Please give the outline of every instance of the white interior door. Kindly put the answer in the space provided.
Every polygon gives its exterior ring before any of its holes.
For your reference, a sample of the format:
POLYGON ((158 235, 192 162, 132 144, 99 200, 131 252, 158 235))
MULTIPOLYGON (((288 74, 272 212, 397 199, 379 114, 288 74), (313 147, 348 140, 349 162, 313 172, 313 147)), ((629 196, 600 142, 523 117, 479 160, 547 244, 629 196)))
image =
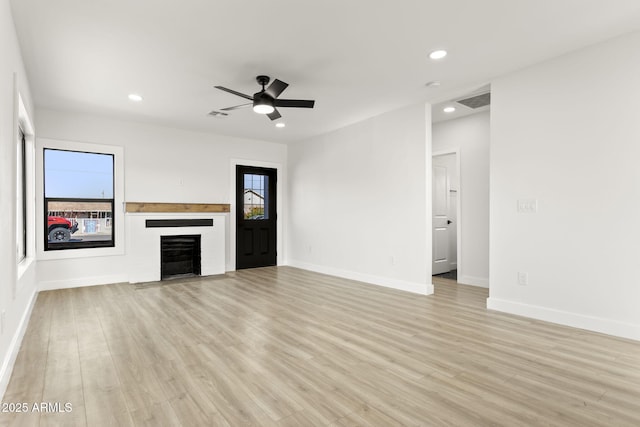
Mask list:
POLYGON ((433 227, 432 240, 432 274, 442 274, 450 271, 449 248, 449 217, 448 219, 449 189, 448 172, 447 167, 434 164, 432 168, 432 208, 433 214, 432 223, 433 227))

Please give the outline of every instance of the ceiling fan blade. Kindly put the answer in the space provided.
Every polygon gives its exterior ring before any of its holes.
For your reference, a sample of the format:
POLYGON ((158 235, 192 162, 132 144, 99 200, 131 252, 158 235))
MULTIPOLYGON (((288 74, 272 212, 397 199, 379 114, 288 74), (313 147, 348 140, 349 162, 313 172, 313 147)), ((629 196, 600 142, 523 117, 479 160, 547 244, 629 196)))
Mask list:
POLYGON ((265 92, 271 96, 271 97, 276 98, 288 87, 288 84, 277 79, 275 79, 271 84, 265 91, 265 92))
POLYGON ((273 109, 275 110, 271 113, 267 115, 272 121, 277 119, 281 117, 281 116, 278 110, 277 109, 273 109))
POLYGON ((213 86, 217 89, 236 95, 252 101, 253 101, 253 97, 224 87, 220 86, 213 86))
POLYGON ((245 103, 247 104, 243 104, 231 107, 223 108, 219 110, 223 111, 229 111, 238 109, 246 107, 251 105, 254 103, 245 103))
POLYGON ((315 100, 304 100, 282 99, 274 99, 274 106, 279 107, 307 108, 314 108, 315 100))

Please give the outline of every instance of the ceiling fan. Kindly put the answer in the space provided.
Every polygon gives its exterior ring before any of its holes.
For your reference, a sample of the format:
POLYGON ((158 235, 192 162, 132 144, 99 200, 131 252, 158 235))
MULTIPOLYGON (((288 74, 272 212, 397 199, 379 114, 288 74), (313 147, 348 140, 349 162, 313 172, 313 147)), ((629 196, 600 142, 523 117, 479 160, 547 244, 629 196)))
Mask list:
POLYGON ((248 103, 221 109, 221 111, 229 111, 245 107, 252 105, 255 112, 259 114, 266 114, 272 121, 282 117, 276 107, 293 108, 314 108, 315 100, 278 99, 278 97, 288 86, 288 84, 276 79, 266 89, 265 86, 270 82, 270 76, 260 75, 256 77, 258 84, 262 86, 262 90, 251 96, 220 86, 214 86, 216 88, 252 101, 248 103))

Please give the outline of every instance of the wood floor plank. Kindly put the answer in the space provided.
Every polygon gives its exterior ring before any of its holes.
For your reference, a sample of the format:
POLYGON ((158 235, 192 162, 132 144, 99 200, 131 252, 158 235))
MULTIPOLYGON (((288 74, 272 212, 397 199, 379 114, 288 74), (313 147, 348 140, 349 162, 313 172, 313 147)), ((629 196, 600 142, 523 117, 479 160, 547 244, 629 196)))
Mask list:
POLYGON ((101 289, 94 287, 88 288, 79 288, 77 292, 72 294, 73 307, 78 338, 78 350, 80 357, 83 391, 87 426, 133 425, 133 423, 110 352, 108 343, 103 332, 96 309, 96 301, 101 297, 101 289))
POLYGON ((151 405, 153 406, 139 408, 131 411, 131 416, 134 426, 157 427, 178 427, 183 425, 180 421, 172 406, 169 402, 162 402, 151 405))
POLYGON ((356 427, 366 425, 389 426, 389 427, 402 426, 400 422, 390 417, 386 414, 370 406, 366 406, 360 410, 352 413, 340 419, 336 423, 332 423, 331 426, 342 427, 356 427))
POLYGON ((3 401, 72 402, 71 413, 1 413, 0 426, 85 426, 119 425, 148 426, 432 426, 640 426, 640 342, 633 341, 486 310, 487 290, 434 278, 435 295, 421 296, 287 267, 271 267, 232 272, 224 275, 136 285, 119 284, 43 292, 39 294, 3 401))
POLYGON ((69 295, 74 291, 66 290, 52 294, 53 299, 50 303, 55 307, 55 314, 51 318, 49 343, 42 402, 49 403, 54 403, 54 407, 57 411, 41 413, 40 426, 86 426, 85 409, 77 332, 74 316, 72 300, 69 295), (67 412, 67 403, 69 407, 67 412))
POLYGON ((208 399, 201 399, 195 398, 189 393, 184 393, 170 400, 170 403, 178 420, 181 425, 186 427, 191 426, 233 427, 214 407, 208 399))

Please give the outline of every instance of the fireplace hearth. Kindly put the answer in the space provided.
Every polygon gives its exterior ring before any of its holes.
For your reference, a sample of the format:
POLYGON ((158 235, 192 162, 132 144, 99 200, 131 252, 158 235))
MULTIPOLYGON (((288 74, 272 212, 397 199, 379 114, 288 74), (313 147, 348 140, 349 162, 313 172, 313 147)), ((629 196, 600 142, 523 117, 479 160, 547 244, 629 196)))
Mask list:
POLYGON ((166 280, 201 275, 201 235, 169 235, 167 236, 160 236, 161 240, 161 280, 166 280))

